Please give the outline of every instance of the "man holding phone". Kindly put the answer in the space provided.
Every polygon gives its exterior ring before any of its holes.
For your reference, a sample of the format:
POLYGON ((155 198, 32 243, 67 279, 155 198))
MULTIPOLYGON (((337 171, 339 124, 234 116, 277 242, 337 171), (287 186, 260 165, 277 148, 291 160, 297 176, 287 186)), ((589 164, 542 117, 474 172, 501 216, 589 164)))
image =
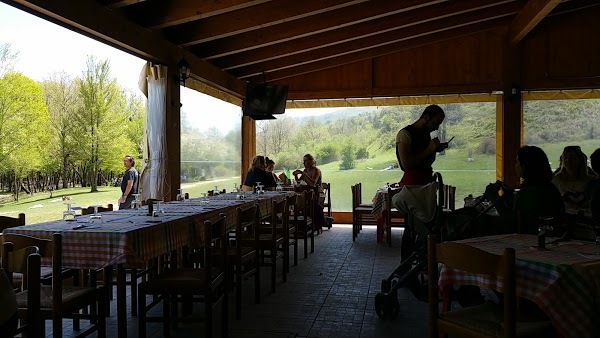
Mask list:
POLYGON ((436 153, 440 152, 448 148, 448 142, 443 143, 436 137, 432 139, 430 134, 438 129, 445 117, 444 111, 437 105, 428 105, 418 120, 412 124, 407 126, 399 131, 396 137, 396 154, 400 167, 405 172, 400 182, 402 185, 423 185, 431 182, 433 172, 432 165, 436 158, 436 153))
MULTIPOLYGON (((448 148, 448 143, 441 143, 437 137, 432 139, 430 134, 438 129, 445 117, 444 111, 437 105, 428 105, 419 119, 412 124, 407 126, 399 131, 396 137, 396 154, 400 167, 405 172, 400 182, 403 186, 409 185, 418 187, 414 187, 402 189, 390 197, 395 207, 400 211, 407 213, 412 209, 408 206, 421 206, 428 205, 427 201, 435 198, 435 189, 430 189, 433 172, 432 165, 436 158, 436 154, 448 148)), ((412 252, 415 244, 411 241, 413 229, 406 227, 402 237, 401 257, 404 261, 412 252)))

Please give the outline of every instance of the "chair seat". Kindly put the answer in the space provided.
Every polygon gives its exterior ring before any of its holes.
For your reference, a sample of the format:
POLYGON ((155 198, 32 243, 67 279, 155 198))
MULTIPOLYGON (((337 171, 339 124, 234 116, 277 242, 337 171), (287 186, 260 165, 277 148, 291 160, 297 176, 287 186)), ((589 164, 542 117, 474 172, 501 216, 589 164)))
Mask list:
MULTIPOLYGON (((482 336, 502 337, 503 318, 503 307, 499 305, 486 303, 482 305, 455 310, 441 314, 441 319, 449 323, 468 328, 482 336)), ((550 321, 537 318, 529 317, 517 318, 516 328, 517 326, 517 337, 554 337, 554 329, 550 321)), ((444 326, 441 322, 439 326, 444 326)))
POLYGON ((149 279, 149 280, 140 284, 140 288, 143 287, 146 291, 148 293, 163 291, 171 293, 185 293, 186 291, 195 292, 198 290, 206 287, 206 282, 209 281, 207 274, 210 273, 210 280, 212 280, 213 286, 219 284, 224 278, 224 274, 221 270, 214 268, 209 271, 207 269, 186 268, 168 271, 167 271, 149 279))
POLYGON ((367 208, 371 208, 371 209, 373 208, 373 204, 371 203, 361 203, 357 206, 360 207, 367 208))
MULTIPOLYGON (((62 292, 62 306, 66 309, 68 309, 70 304, 74 304, 83 297, 90 296, 92 300, 95 296, 97 289, 89 287, 82 287, 64 286, 62 292)), ((52 288, 49 286, 42 286, 40 290, 40 305, 42 309, 48 310, 52 310, 52 288)), ((27 308, 27 299, 28 291, 26 290, 16 294, 17 296, 17 301, 19 308, 27 308)))

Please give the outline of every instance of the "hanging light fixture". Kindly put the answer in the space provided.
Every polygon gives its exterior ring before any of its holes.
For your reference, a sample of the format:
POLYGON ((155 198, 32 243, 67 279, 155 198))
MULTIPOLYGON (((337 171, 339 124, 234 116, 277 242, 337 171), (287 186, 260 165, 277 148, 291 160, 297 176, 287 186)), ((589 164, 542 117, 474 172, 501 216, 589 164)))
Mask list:
POLYGON ((186 58, 182 58, 177 65, 178 75, 177 73, 177 78, 181 84, 185 87, 185 81, 190 77, 190 73, 191 71, 190 64, 184 59, 186 58))

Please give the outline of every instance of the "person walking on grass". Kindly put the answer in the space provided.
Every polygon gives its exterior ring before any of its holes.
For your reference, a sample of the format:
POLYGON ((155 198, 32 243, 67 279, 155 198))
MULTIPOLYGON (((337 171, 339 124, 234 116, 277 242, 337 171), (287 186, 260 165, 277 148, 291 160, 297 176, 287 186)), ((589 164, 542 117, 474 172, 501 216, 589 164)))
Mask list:
POLYGON ((134 167, 135 161, 133 157, 129 155, 126 155, 123 160, 125 171, 121 183, 121 188, 122 194, 119 200, 119 209, 126 209, 131 207, 131 203, 134 199, 133 195, 138 193, 139 181, 139 174, 134 167))

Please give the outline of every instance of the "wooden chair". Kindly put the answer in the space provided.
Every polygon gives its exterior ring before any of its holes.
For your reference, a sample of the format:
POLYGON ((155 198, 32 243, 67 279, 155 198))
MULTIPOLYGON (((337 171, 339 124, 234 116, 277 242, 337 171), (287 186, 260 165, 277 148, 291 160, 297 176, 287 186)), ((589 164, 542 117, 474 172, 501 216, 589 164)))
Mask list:
MULTIPOLYGON (((283 283, 287 281, 287 273, 286 260, 289 260, 289 249, 286 245, 287 241, 285 237, 290 235, 287 232, 287 219, 288 217, 287 202, 285 199, 279 202, 272 200, 270 227, 268 233, 261 232, 259 236, 259 245, 258 249, 262 252, 261 260, 263 261, 268 257, 271 268, 271 291, 276 292, 277 266, 277 259, 282 258, 283 283), (278 225, 280 216, 284 223, 281 227, 282 231, 278 231, 278 225), (270 251, 267 257, 264 251, 270 251)), ((255 240, 253 239, 242 239, 241 246, 255 246, 255 240)))
POLYGON ((289 226, 288 227, 289 241, 288 246, 292 244, 294 248, 293 259, 293 265, 297 267, 298 261, 298 241, 297 237, 298 229, 296 219, 296 213, 298 201, 298 194, 293 194, 287 198, 287 205, 289 218, 288 221, 289 226))
POLYGON ((322 185, 322 192, 320 198, 320 202, 324 209, 324 211, 328 217, 331 217, 332 213, 331 204, 331 185, 332 184, 323 182, 322 185))
POLYGON ((453 337, 553 337, 554 331, 549 321, 531 321, 517 322, 517 306, 516 283, 515 250, 511 248, 505 248, 502 255, 495 255, 468 245, 455 242, 448 242, 437 244, 434 236, 428 236, 428 243, 429 311, 429 338, 440 338, 440 332, 446 333, 453 337), (503 284, 503 305, 487 304, 464 308, 439 314, 438 263, 457 269, 477 274, 484 274, 496 278, 502 278, 503 284))
POLYGON ((443 191, 444 197, 443 202, 443 208, 446 210, 450 211, 454 211, 455 210, 456 188, 455 186, 443 184, 443 191))
POLYGON ((7 228, 26 225, 25 224, 25 215, 24 213, 20 213, 17 218, 6 216, 0 216, 0 233, 1 233, 7 228))
POLYGON ((354 242, 359 233, 362 228, 362 224, 367 224, 376 225, 376 221, 372 214, 373 208, 372 204, 362 204, 361 183, 352 186, 352 200, 353 232, 353 240, 354 242))
MULTIPOLYGON (((113 204, 108 204, 107 207, 98 206, 98 212, 102 212, 113 211, 113 204)), ((82 215, 89 215, 94 213, 95 211, 94 207, 92 206, 85 208, 82 209, 82 215)))
POLYGON ((234 245, 227 248, 229 266, 232 268, 235 279, 236 303, 236 318, 241 320, 242 296, 242 280, 253 274, 255 282, 255 303, 260 303, 260 264, 258 248, 259 248, 260 233, 259 228, 260 225, 258 205, 254 205, 245 209, 239 208, 236 209, 236 225, 235 230, 234 245), (243 246, 242 238, 255 243, 251 246, 243 246))
POLYGON ((19 272, 23 273, 27 289, 16 294, 21 318, 27 319, 29 307, 39 307, 39 333, 44 331, 44 320, 53 320, 53 337, 62 337, 63 324, 62 318, 74 318, 74 329, 79 330, 79 319, 89 319, 92 326, 75 336, 83 338, 96 330, 98 337, 106 337, 104 302, 105 293, 103 287, 97 288, 73 286, 64 286, 62 276, 62 234, 54 233, 52 241, 27 236, 15 235, 5 235, 5 242, 3 246, 4 255, 7 259, 4 265, 7 273, 19 272), (39 257, 27 260, 30 265, 24 270, 22 265, 12 263, 14 262, 12 254, 21 249, 34 246, 39 249, 39 257), (40 282, 41 262, 42 257, 52 259, 52 286, 42 286, 40 282), (84 309, 91 307, 98 309, 91 314, 79 313, 84 309), (31 305, 28 301, 33 297, 37 298, 31 305), (28 295, 33 292, 33 296, 28 295))
POLYGON ((400 189, 396 189, 388 188, 388 193, 386 201, 385 200, 386 205, 385 210, 386 240, 389 246, 392 247, 392 242, 391 227, 405 227, 407 215, 403 212, 400 211, 393 205, 392 200, 393 195, 400 191, 400 189))
MULTIPOLYGON (((314 203, 313 199, 314 197, 314 190, 306 190, 301 193, 296 195, 288 200, 291 202, 295 202, 294 214, 289 216, 289 222, 295 226, 295 230, 293 234, 291 234, 296 242, 301 239, 303 240, 304 250, 304 258, 308 258, 308 240, 310 237, 311 249, 312 254, 314 251, 314 234, 315 230, 314 225, 314 209, 313 211, 314 203)), ((295 259, 294 264, 297 265, 297 259, 295 259)))
POLYGON ((146 281, 139 284, 138 295, 138 327, 139 337, 146 337, 146 322, 163 322, 163 336, 169 336, 171 326, 176 323, 189 321, 197 323, 198 318, 186 317, 178 317, 178 310, 177 303, 188 301, 204 302, 205 312, 205 337, 212 337, 213 326, 212 322, 213 308, 221 304, 222 308, 221 319, 222 336, 226 336, 228 321, 228 304, 226 288, 227 270, 226 219, 222 213, 218 221, 213 222, 207 221, 202 224, 194 224, 194 231, 197 235, 197 247, 204 249, 204 263, 202 268, 181 268, 171 267, 146 281), (161 316, 153 317, 148 317, 147 312, 162 301, 163 305, 163 312, 161 316), (159 295, 150 304, 146 304, 146 295, 159 295), (213 251, 219 253, 219 255, 213 254, 213 251))
MULTIPOLYGON (((27 303, 31 305, 22 316, 27 320, 21 320, 21 325, 14 327, 7 321, 0 329, 1 335, 7 337, 13 337, 18 334, 28 337, 37 337, 42 336, 39 311, 40 305, 39 306, 40 296, 35 292, 28 292, 27 303)), ((35 280, 39 280, 39 271, 36 271, 33 260, 40 260, 39 249, 33 245, 10 253, 10 266, 12 266, 12 270, 23 271, 27 271, 26 275, 35 280)), ((3 269, 0 269, 0 279, 4 279, 0 282, 5 287, 10 288, 12 283, 9 277, 5 273, 3 269)), ((16 294, 12 293, 14 301, 13 306, 17 305, 17 316, 19 315, 16 294)), ((13 290, 4 290, 1 292, 9 292, 13 290)), ((39 282, 40 281, 31 283, 32 285, 39 282)), ((2 304, 3 307, 8 304, 2 304)), ((36 264, 41 265, 41 262, 36 264)))

